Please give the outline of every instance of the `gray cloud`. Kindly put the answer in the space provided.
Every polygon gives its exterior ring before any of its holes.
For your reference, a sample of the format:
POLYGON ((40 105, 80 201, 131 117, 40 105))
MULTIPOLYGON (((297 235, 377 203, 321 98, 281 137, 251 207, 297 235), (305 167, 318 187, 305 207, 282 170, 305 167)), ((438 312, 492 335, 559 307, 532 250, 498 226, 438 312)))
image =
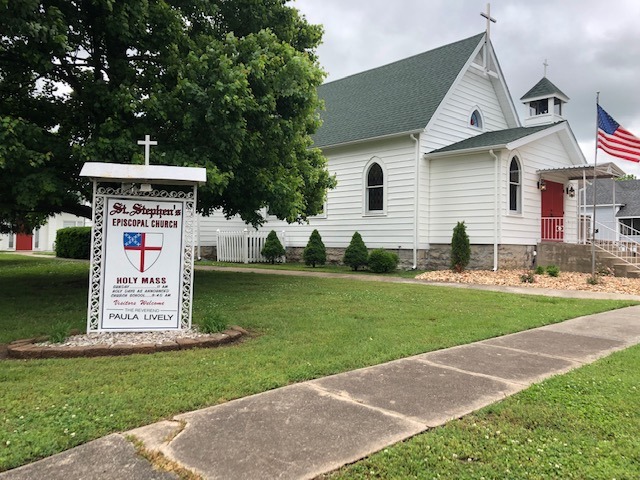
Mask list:
MULTIPOLYGON (((593 140, 595 132, 595 100, 597 91, 601 92, 601 105, 624 126, 640 137, 640 3, 636 0, 535 0, 493 0, 490 13, 499 21, 492 25, 492 42, 520 116, 524 117, 524 108, 518 99, 543 76, 543 60, 548 59, 548 78, 571 98, 565 114, 588 160, 593 160, 593 140)), ((323 24, 325 28, 324 44, 318 50, 321 63, 329 75, 328 80, 333 80, 417 54, 484 31, 486 22, 479 14, 486 9, 486 0, 397 0, 296 0, 291 4, 297 8, 313 23, 323 24)), ((620 161, 621 168, 640 177, 640 169, 630 162, 620 161)), ((598 162, 611 161, 612 157, 600 152, 598 162)))

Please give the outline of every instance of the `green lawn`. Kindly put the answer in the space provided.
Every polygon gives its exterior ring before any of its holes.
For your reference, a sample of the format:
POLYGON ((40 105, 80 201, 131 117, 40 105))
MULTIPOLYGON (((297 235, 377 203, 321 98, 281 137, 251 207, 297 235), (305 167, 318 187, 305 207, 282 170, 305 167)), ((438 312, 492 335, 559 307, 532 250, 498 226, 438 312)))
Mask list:
MULTIPOLYGON (((116 431, 123 431, 180 413, 293 383, 411 355, 548 324, 583 315, 629 305, 633 302, 562 299, 426 286, 224 272, 195 272, 194 321, 208 312, 219 311, 229 323, 243 326, 255 335, 237 346, 124 357, 58 360, 4 361, 0 365, 2 392, 0 399, 0 470, 12 468, 116 431)), ((0 254, 0 343, 49 332, 53 324, 64 321, 84 330, 86 310, 88 264, 0 254)))

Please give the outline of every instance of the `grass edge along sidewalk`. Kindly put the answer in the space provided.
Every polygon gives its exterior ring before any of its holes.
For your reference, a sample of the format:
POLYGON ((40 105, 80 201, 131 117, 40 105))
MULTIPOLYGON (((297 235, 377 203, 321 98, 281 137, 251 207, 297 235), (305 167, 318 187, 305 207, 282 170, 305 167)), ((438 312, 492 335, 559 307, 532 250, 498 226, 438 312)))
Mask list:
POLYGON ((640 387, 640 345, 636 345, 565 374, 552 377, 509 398, 378 452, 365 459, 321 477, 325 480, 431 478, 480 479, 513 478, 530 480, 565 479, 607 479, 628 480, 640 478, 640 448, 637 437, 640 426, 640 410, 636 407, 640 387))
MULTIPOLYGON (((0 406, 0 471, 15 467, 114 432, 124 431, 181 413, 282 386, 432 350, 465 343, 633 304, 627 301, 590 301, 500 294, 492 292, 463 291, 433 286, 364 283, 345 280, 300 278, 218 272, 197 272, 194 311, 195 322, 211 311, 221 312, 226 318, 252 331, 256 337, 239 346, 212 350, 198 350, 116 358, 20 361, 6 361, 0 370, 0 379, 4 392, 0 406)), ((34 258, 18 259, 0 255, 0 326, 4 332, 19 323, 33 334, 57 316, 82 328, 85 321, 88 265, 34 258)))

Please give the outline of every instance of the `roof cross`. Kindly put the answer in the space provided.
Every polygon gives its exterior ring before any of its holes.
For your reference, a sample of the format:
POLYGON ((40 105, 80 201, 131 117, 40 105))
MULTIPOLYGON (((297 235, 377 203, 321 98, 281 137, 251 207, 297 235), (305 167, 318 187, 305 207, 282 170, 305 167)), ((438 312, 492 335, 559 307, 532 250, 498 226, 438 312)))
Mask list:
POLYGON ((547 68, 549 65, 547 61, 547 59, 546 58, 543 64, 544 68, 544 77, 548 76, 547 75, 547 68))
POLYGON ((150 147, 153 146, 157 145, 158 143, 157 141, 153 141, 150 139, 150 135, 145 135, 145 139, 143 140, 139 140, 137 143, 144 146, 145 163, 148 167, 149 163, 150 151, 150 147))
POLYGON ((487 26, 486 27, 486 36, 484 46, 483 61, 483 65, 485 72, 489 72, 490 65, 489 54, 490 36, 490 32, 491 22, 496 23, 497 21, 495 18, 491 17, 490 8, 490 3, 487 2, 486 13, 482 12, 479 14, 486 19, 487 26))
POLYGON ((490 39, 490 32, 491 22, 496 23, 497 21, 495 18, 491 17, 490 8, 490 3, 487 3, 487 7, 486 13, 482 12, 479 14, 483 17, 486 18, 486 23, 487 23, 486 27, 487 37, 487 43, 489 43, 490 39))

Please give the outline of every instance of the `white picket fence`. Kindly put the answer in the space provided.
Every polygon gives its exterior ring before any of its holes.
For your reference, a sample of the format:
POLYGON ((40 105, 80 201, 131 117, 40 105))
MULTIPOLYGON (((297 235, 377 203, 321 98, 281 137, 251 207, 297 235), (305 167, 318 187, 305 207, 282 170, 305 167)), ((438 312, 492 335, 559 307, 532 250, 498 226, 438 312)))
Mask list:
MULTIPOLYGON (((256 232, 245 229, 242 231, 225 231, 217 230, 217 241, 216 245, 217 261, 223 262, 242 263, 259 263, 269 261, 265 257, 261 255, 261 251, 265 244, 269 232, 256 232)), ((284 231, 276 233, 285 250, 286 248, 286 236, 284 231)), ((286 261, 284 256, 276 261, 283 263, 286 261)))

